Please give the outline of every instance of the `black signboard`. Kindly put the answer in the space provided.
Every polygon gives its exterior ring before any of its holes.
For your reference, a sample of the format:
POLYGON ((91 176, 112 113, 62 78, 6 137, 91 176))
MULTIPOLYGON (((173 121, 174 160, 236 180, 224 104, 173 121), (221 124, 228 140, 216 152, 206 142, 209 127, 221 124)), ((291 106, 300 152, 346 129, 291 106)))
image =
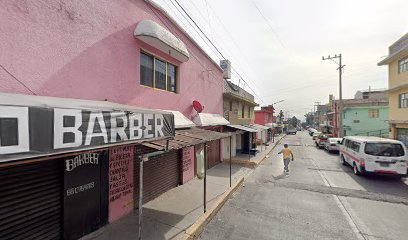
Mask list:
POLYGON ((32 155, 36 155, 65 152, 70 151, 77 151, 95 146, 102 146, 108 144, 143 141, 149 139, 158 139, 174 136, 175 132, 174 125, 174 118, 173 114, 165 112, 145 110, 135 111, 95 111, 79 109, 57 108, 48 108, 17 106, 6 106, 0 105, 0 160, 5 159, 16 159, 21 158, 21 154, 28 158, 32 155))
POLYGON ((95 152, 89 152, 77 155, 64 159, 64 239, 77 239, 86 234, 96 230, 107 223, 108 219, 108 156, 107 151, 99 151, 95 152))

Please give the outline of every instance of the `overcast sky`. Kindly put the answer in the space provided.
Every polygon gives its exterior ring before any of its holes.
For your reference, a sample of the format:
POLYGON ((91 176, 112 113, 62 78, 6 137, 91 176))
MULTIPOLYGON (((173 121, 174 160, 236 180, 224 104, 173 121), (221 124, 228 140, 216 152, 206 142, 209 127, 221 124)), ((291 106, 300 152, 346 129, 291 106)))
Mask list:
MULTIPOLYGON (((408 31, 408 0, 345 0, 339 1, 327 0, 178 0, 224 55, 231 61, 233 66, 255 92, 257 102, 262 106, 282 100, 286 100, 274 106, 302 119, 304 114, 312 109, 315 102, 327 103, 329 94, 339 95, 337 65, 329 60, 322 61, 322 57, 342 53, 345 66, 343 77, 343 98, 353 98, 356 91, 371 88, 384 88, 388 87, 387 67, 376 65, 388 52, 388 47, 408 31)), ((206 44, 176 9, 174 0, 154 0, 166 10, 218 63, 221 56, 206 44)), ((234 72, 232 82, 239 84, 239 77, 234 72)), ((252 92, 248 87, 244 86, 247 91, 252 92)), ((239 85, 243 87, 243 80, 239 85)))

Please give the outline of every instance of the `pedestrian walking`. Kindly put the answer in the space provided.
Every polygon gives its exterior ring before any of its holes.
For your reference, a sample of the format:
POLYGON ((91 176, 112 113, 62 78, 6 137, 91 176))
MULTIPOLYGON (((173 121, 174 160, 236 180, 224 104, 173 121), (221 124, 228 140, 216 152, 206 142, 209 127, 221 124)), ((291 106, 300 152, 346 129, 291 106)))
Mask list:
POLYGON ((289 166, 290 160, 294 161, 294 159, 293 152, 288 148, 288 144, 284 144, 284 149, 283 149, 277 154, 283 154, 284 169, 284 173, 287 174, 289 173, 289 166))

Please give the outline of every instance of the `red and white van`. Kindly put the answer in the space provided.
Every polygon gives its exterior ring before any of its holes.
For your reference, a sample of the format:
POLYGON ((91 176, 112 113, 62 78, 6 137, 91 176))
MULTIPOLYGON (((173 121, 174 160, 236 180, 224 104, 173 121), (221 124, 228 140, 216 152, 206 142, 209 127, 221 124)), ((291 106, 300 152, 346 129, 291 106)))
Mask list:
POLYGON ((407 150, 403 143, 399 141, 376 137, 360 136, 348 136, 343 138, 343 139, 339 145, 340 156, 340 161, 345 165, 347 164, 353 167, 354 174, 358 175, 367 173, 380 174, 386 174, 398 176, 407 176, 408 160, 407 150))

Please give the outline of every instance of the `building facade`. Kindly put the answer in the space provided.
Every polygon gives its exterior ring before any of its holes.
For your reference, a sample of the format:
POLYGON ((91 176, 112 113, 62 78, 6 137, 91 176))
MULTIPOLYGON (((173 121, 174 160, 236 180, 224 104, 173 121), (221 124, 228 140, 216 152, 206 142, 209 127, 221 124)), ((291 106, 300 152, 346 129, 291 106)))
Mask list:
POLYGON ((377 106, 355 107, 343 107, 343 124, 344 136, 371 136, 388 137, 389 132, 388 127, 388 105, 382 105, 377 106))
POLYGON ((261 107, 261 109, 255 111, 255 123, 258 124, 265 126, 268 125, 273 125, 271 124, 275 122, 273 121, 274 113, 274 109, 273 105, 271 105, 267 106, 261 107))
POLYGON ((389 116, 390 138, 402 141, 408 146, 408 33, 407 33, 389 47, 389 56, 377 64, 380 65, 388 65, 388 78, 389 88, 388 92, 389 98, 389 116))
MULTIPOLYGON (((150 0, 94 2, 93 1, 50 1, 0 2, 0 19, 4 27, 0 36, 0 100, 0 160, 1 180, 10 184, 0 184, 0 193, 9 194, 11 207, 1 209, 8 217, 8 221, 0 221, 0 240, 12 236, 36 236, 61 239, 76 239, 124 216, 138 207, 139 181, 139 162, 142 155, 157 152, 144 165, 144 202, 151 200, 168 190, 193 178, 196 173, 197 155, 207 146, 207 169, 221 162, 223 130, 228 121, 223 118, 223 71, 169 15, 165 10, 150 0), (25 134, 5 140, 12 132, 4 132, 29 113, 39 117, 30 119, 29 127, 40 126, 29 131, 37 136, 52 136, 52 131, 48 129, 53 119, 61 119, 56 126, 66 130, 59 135, 62 143, 50 138, 43 137, 45 146, 72 145, 66 152, 45 152, 46 156, 34 156, 27 150, 21 159, 12 155, 13 145, 31 147, 25 134), (191 123, 177 127, 178 120, 169 110, 178 112, 191 123), (142 133, 149 137, 144 141, 126 141, 120 144, 116 137, 141 140, 142 133), (160 133, 164 125, 174 130, 163 139, 160 133), (89 129, 90 137, 76 138, 83 129, 89 129), (87 148, 78 148, 76 144, 82 140, 87 144, 87 148), (61 109, 69 109, 71 115, 60 115, 61 109), (74 130, 81 122, 90 124, 74 130), (24 208, 18 208, 20 200, 24 200, 24 208), (24 110, 16 110, 19 104, 24 105, 24 110), (165 119, 160 117, 169 114, 165 119)), ((35 141, 36 151, 44 148, 41 141, 35 141)))
POLYGON ((331 132, 335 136, 339 136, 340 126, 339 128, 340 117, 342 117, 343 131, 343 136, 360 135, 380 135, 384 137, 387 131, 388 103, 388 98, 382 98, 376 99, 373 98, 369 99, 342 99, 343 112, 340 114, 339 104, 338 100, 332 100, 330 104, 332 110, 327 114, 328 120, 328 125, 333 127, 331 132))
MULTIPOLYGON (((223 100, 224 118, 228 120, 231 125, 240 126, 248 126, 254 123, 255 118, 254 111, 254 107, 259 105, 254 101, 254 96, 235 84, 228 80, 224 80, 223 96, 223 100)), ((230 148, 232 148, 232 157, 236 156, 236 153, 241 151, 249 147, 249 142, 255 143, 256 139, 256 135, 248 131, 244 131, 243 133, 232 136, 231 145, 230 147, 229 139, 223 139, 223 158, 225 159, 229 158, 230 154, 230 148)))

